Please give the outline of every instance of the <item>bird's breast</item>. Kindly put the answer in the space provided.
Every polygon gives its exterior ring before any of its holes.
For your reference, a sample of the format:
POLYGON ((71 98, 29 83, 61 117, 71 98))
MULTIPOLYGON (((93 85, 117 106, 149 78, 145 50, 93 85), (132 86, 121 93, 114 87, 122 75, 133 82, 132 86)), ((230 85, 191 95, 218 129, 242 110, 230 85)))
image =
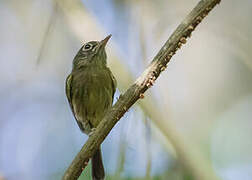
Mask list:
POLYGON ((99 122, 103 117, 107 110, 112 104, 113 99, 113 94, 112 81, 109 73, 105 70, 98 68, 94 68, 92 69, 88 69, 75 73, 73 77, 73 84, 72 88, 73 96, 73 102, 74 112, 76 116, 77 120, 83 123, 90 123, 91 126, 94 127, 98 126, 99 122))

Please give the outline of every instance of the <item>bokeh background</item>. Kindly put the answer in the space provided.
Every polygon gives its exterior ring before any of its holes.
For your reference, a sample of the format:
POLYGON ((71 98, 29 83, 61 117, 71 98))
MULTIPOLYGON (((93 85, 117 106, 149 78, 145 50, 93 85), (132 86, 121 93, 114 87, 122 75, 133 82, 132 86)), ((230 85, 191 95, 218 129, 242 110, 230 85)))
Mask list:
MULTIPOLYGON (((60 179, 64 172, 87 138, 78 128, 71 113, 64 91, 65 79, 70 72, 72 60, 83 43, 90 40, 100 40, 109 34, 113 35, 107 47, 108 63, 118 82, 117 97, 126 90, 143 71, 177 26, 196 4, 199 0, 146 0, 142 1, 124 0, 109 0, 105 1, 93 0, 82 1, 76 0, 0 0, 0 156, 0 180, 51 180, 60 179)), ((252 60, 251 42, 252 38, 252 1, 223 0, 204 20, 193 33, 187 44, 173 57, 166 70, 140 101, 131 108, 110 133, 102 145, 104 162, 108 180, 132 179, 181 180, 252 180, 252 60)), ((79 179, 90 179, 90 165, 79 179)))

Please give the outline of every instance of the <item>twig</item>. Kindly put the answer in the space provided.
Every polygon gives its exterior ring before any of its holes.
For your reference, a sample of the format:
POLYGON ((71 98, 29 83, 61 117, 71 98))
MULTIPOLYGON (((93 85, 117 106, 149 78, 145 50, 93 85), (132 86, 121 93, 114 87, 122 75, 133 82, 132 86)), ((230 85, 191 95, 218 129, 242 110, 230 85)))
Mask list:
POLYGON ((191 33, 202 20, 220 1, 221 0, 201 0, 197 5, 190 13, 182 22, 177 28, 154 58, 148 67, 143 73, 135 82, 124 94, 120 96, 118 100, 113 107, 109 110, 92 135, 87 141, 84 145, 80 151, 76 156, 69 167, 66 171, 63 177, 63 180, 77 180, 83 170, 86 166, 90 158, 103 141, 114 126, 127 111, 144 93, 147 89, 151 87, 160 74, 166 67, 171 58, 182 45, 186 43, 186 38, 190 37, 191 33))
POLYGON ((39 64, 42 58, 43 52, 44 54, 45 47, 46 47, 49 36, 49 35, 57 17, 57 12, 58 6, 56 2, 54 2, 52 11, 51 15, 49 19, 49 21, 44 34, 41 45, 39 49, 39 53, 37 58, 36 65, 40 65, 39 64))

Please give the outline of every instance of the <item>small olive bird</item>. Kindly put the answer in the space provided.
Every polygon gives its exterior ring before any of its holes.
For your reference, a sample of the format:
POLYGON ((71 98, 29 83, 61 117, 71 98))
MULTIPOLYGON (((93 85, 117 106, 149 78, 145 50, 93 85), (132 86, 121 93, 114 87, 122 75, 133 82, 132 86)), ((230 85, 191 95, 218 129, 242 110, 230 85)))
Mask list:
MULTIPOLYGON (((91 41, 84 44, 78 52, 73 61, 72 72, 68 76, 66 80, 66 92, 67 98, 74 116, 76 120, 79 127, 84 134, 90 135, 94 128, 96 128, 108 109, 112 106, 113 99, 116 88, 116 81, 112 73, 108 67, 106 62, 107 56, 106 57, 105 47, 107 43, 111 36, 111 34, 101 41, 91 41)), ((92 159, 92 180, 103 180, 105 177, 104 166, 103 168, 101 149, 99 148, 93 156, 92 159)))

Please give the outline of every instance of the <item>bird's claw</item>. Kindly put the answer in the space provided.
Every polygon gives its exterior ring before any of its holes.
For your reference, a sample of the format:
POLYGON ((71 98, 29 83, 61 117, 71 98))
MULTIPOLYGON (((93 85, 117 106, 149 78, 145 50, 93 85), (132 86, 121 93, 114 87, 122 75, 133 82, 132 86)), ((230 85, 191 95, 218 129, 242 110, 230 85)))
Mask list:
POLYGON ((92 136, 96 129, 97 128, 92 128, 89 134, 88 135, 89 137, 92 136))

